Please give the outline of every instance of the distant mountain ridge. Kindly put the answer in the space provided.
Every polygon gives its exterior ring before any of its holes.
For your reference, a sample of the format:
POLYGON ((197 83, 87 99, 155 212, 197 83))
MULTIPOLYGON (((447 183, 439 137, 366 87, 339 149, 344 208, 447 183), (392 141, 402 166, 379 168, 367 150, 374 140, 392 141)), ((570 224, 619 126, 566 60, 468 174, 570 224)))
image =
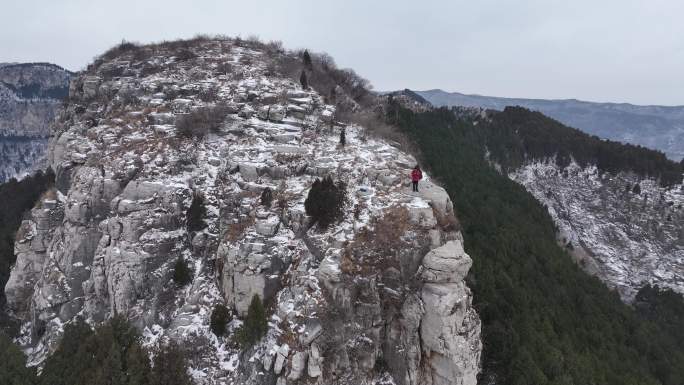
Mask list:
POLYGON ((540 99, 510 98, 470 95, 454 92, 448 92, 438 89, 422 91, 411 91, 436 106, 454 106, 477 107, 488 109, 502 110, 507 106, 519 106, 541 112, 565 124, 599 137, 643 146, 662 151, 671 159, 679 161, 684 158, 684 106, 658 106, 654 105, 644 106, 625 103, 610 103, 590 102, 573 99, 552 100, 540 99))
POLYGON ((68 95, 69 80, 73 74, 69 71, 59 66, 48 63, 1 63, 0 68, 0 136, 46 137, 49 133, 47 123, 51 121, 57 108, 62 100, 68 95))
POLYGON ((73 73, 57 65, 49 63, 0 63, 0 183, 14 177, 19 178, 34 170, 45 153, 49 134, 49 125, 62 101, 68 95, 70 79, 73 73))

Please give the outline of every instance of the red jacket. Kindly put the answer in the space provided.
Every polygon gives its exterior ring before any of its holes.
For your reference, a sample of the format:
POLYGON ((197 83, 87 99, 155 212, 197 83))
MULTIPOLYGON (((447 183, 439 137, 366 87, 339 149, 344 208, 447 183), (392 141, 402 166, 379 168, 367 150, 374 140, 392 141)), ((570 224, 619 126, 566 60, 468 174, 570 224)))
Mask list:
POLYGON ((413 182, 417 182, 422 179, 422 173, 420 169, 413 169, 411 173, 411 179, 413 182))

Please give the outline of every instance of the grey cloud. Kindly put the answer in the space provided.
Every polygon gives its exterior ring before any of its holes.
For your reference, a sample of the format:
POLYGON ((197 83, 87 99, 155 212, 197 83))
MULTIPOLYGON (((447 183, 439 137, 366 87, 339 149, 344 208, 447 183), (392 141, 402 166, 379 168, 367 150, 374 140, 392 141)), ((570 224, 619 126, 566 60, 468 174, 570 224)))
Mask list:
POLYGON ((620 101, 644 104, 684 104, 684 22, 684 2, 677 0, 636 1, 632 0, 576 0, 571 2, 551 0, 405 1, 293 1, 271 0, 214 1, 142 0, 137 1, 51 0, 4 1, 0 7, 6 17, 0 27, 0 61, 51 61, 73 70, 81 69, 95 56, 123 39, 142 42, 188 37, 201 33, 236 35, 257 35, 266 40, 281 40, 290 48, 306 47, 331 54, 340 65, 353 68, 372 82, 377 90, 387 90, 407 87, 417 89, 441 88, 446 90, 502 96, 553 98, 576 98, 600 101, 620 101))

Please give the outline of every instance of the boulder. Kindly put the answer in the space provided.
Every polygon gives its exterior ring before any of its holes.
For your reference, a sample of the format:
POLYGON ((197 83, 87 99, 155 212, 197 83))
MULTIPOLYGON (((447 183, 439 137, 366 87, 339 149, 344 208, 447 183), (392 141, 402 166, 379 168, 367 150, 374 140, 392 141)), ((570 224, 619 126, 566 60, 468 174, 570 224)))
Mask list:
POLYGON ((419 193, 421 197, 430 202, 431 205, 441 216, 445 217, 449 215, 453 215, 453 205, 449 196, 445 189, 429 181, 420 182, 419 193))
POLYGON ((311 346, 309 351, 308 368, 308 376, 312 378, 316 378, 322 375, 322 368, 321 370, 322 359, 318 345, 314 343, 311 346))
POLYGON ((279 143, 289 143, 294 141, 298 139, 298 136, 294 134, 278 134, 273 136, 273 140, 279 143))
POLYGON ((286 361, 289 354, 289 344, 282 344, 278 349, 276 354, 276 358, 274 366, 274 373, 277 375, 281 373, 286 361))
POLYGON ((434 215, 433 209, 429 207, 409 207, 409 217, 410 223, 414 225, 419 226, 424 229, 431 229, 437 225, 437 221, 434 215))
POLYGON ((304 147, 293 146, 281 145, 277 145, 272 147, 272 151, 280 153, 295 154, 304 154, 308 153, 308 150, 304 147))
POLYGON ((303 346, 307 346, 313 342, 316 338, 322 334, 323 330, 321 322, 315 318, 308 318, 305 323, 304 331, 299 335, 299 339, 303 346))
POLYGON ((282 122, 286 115, 286 108, 280 105, 271 105, 268 116, 268 120, 275 122, 282 122))
POLYGON ((300 106, 293 104, 289 104, 287 107, 287 115, 301 120, 306 118, 307 114, 306 109, 300 106))
POLYGON ((277 233, 280 223, 279 218, 275 215, 263 220, 258 220, 256 223, 256 232, 261 235, 268 237, 272 237, 277 233))
POLYGON ((297 380, 301 378, 306 368, 307 358, 307 352, 296 352, 292 358, 290 374, 287 377, 288 380, 297 380))
POLYGON ((247 163, 239 163, 239 170, 244 180, 250 182, 256 181, 259 175, 257 166, 247 163))
POLYGON ((443 245, 430 251, 423 259, 421 276, 425 282, 435 282, 448 283, 459 282, 464 279, 472 265, 472 260, 465 252, 461 241, 450 241, 443 245))
POLYGON ((400 179, 400 178, 397 174, 391 173, 381 173, 378 177, 378 181, 380 181, 383 185, 388 186, 393 186, 399 183, 400 179))

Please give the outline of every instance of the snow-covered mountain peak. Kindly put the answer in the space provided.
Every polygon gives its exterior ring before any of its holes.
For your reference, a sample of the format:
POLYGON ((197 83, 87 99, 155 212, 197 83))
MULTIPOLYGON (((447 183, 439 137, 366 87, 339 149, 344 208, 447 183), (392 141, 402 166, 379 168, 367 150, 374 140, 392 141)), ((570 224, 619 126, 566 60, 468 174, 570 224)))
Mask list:
POLYGON ((49 163, 57 174, 56 189, 39 204, 17 234, 17 261, 6 289, 9 306, 24 323, 22 341, 34 365, 40 363, 59 340, 63 326, 80 316, 95 324, 121 313, 137 326, 149 346, 172 338, 182 342, 191 352, 192 375, 199 384, 293 384, 316 380, 320 383, 475 384, 481 350, 479 317, 471 306, 471 293, 463 281, 472 262, 464 250, 449 195, 426 174, 419 193, 411 193, 407 177, 416 159, 374 135, 369 127, 339 122, 340 99, 353 106, 353 99, 339 83, 326 97, 290 78, 294 62, 315 81, 327 73, 317 60, 308 68, 296 54, 284 52, 279 46, 225 39, 199 39, 139 47, 125 44, 109 52, 71 82, 69 102, 59 116, 49 144, 49 163), (230 331, 239 326, 255 294, 265 302, 270 317, 267 335, 253 348, 238 349, 229 337, 217 337, 210 331, 210 315, 217 304, 225 304, 233 313, 230 331), (344 182, 349 202, 341 220, 322 230, 312 224, 303 204, 314 180, 328 176, 344 182), (191 282, 182 287, 171 279, 179 261, 189 267, 191 282), (197 200, 202 207, 199 224, 190 210, 197 200))

